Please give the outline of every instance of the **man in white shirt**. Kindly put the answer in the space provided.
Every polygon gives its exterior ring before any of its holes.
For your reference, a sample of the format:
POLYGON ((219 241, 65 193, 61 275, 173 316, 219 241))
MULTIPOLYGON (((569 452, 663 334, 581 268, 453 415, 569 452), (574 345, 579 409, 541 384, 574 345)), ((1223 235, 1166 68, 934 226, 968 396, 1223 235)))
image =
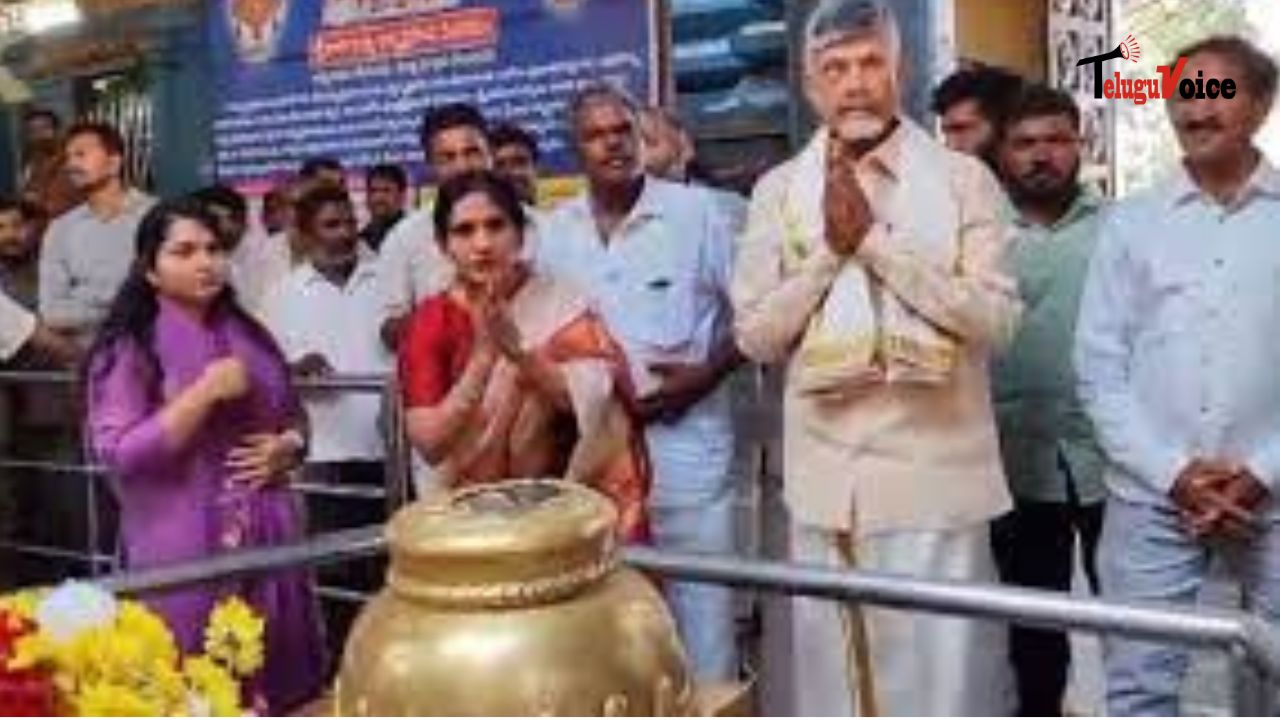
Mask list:
MULTIPOLYGON (((446 288, 452 278, 452 266, 435 241, 431 206, 411 211, 388 235, 379 251, 379 274, 384 287, 384 322, 381 334, 387 347, 395 349, 403 322, 421 300, 446 288)), ((486 123, 480 112, 469 104, 451 104, 425 111, 420 136, 425 161, 438 183, 470 171, 490 169, 492 161, 486 123)))
POLYGON ((219 236, 229 250, 231 269, 231 283, 242 306, 255 315, 260 315, 263 301, 268 291, 287 276, 292 269, 286 244, 261 233, 250 231, 248 227, 248 205, 243 196, 232 188, 222 185, 212 185, 196 192, 194 196, 215 219, 219 236))
MULTIPOLYGON (((354 207, 346 191, 335 184, 320 183, 305 193, 295 205, 295 221, 307 238, 308 256, 269 292, 263 303, 264 324, 271 330, 295 373, 303 378, 323 378, 335 375, 385 376, 393 372, 394 360, 382 343, 379 330, 383 315, 383 301, 375 254, 360 240, 354 207)), ((369 525, 386 521, 386 501, 375 492, 385 486, 385 447, 381 395, 359 390, 313 390, 303 393, 312 431, 305 474, 315 490, 307 498, 312 528, 322 532, 369 525)), ((321 580, 357 591, 373 591, 380 585, 385 567, 374 558, 326 570, 321 580)), ((346 607, 326 608, 330 632, 342 636, 353 619, 346 607)))
MULTIPOLYGON (((731 273, 732 237, 716 209, 701 192, 644 175, 641 163, 637 108, 626 94, 604 85, 581 92, 571 107, 572 131, 588 184, 586 193, 561 205, 547 220, 536 260, 544 271, 576 283, 592 297, 608 328, 629 355, 656 477, 650 503, 658 546, 714 553, 733 553, 733 494, 728 472, 734 446, 728 389, 723 380, 741 361, 732 337, 728 290, 731 273)), ((737 675, 732 594, 726 587, 672 582, 665 587, 696 673, 705 678, 730 679, 737 675)))
MULTIPOLYGON (((1103 595, 1116 600, 1160 601, 1194 605, 1212 556, 1226 556, 1242 582, 1251 607, 1272 622, 1280 622, 1280 520, 1272 500, 1280 479, 1280 349, 1274 337, 1280 322, 1280 175, 1252 141, 1268 114, 1277 88, 1277 66, 1268 56, 1242 39, 1218 37, 1200 42, 1176 56, 1187 58, 1183 77, 1236 83, 1233 99, 1168 99, 1168 111, 1184 155, 1169 181, 1119 203, 1104 224, 1086 286, 1076 337, 1076 363, 1082 396, 1108 460, 1105 477, 1109 495, 1098 559, 1103 595)), ((1107 715, 1178 715, 1179 690, 1189 660, 1182 648, 1114 636, 1106 641, 1107 715)))
MULTIPOLYGON (((345 190, 324 184, 309 191, 297 204, 298 228, 309 236, 310 256, 268 293, 263 304, 263 320, 276 338, 294 371, 302 376, 323 377, 335 374, 353 375, 388 374, 393 366, 392 357, 380 341, 379 330, 383 310, 374 255, 360 242, 353 207, 345 190)), ((328 479, 343 483, 381 482, 385 446, 380 429, 381 399, 375 394, 341 391, 309 392, 307 402, 312 434, 308 464, 314 471, 328 479)))
POLYGON ((39 287, 39 314, 51 328, 77 338, 82 344, 88 342, 127 274, 134 255, 135 235, 138 224, 154 203, 154 199, 126 185, 123 177, 124 159, 124 141, 116 129, 103 123, 81 123, 69 129, 66 141, 68 170, 72 182, 88 199, 55 220, 49 227, 41 251, 39 287))

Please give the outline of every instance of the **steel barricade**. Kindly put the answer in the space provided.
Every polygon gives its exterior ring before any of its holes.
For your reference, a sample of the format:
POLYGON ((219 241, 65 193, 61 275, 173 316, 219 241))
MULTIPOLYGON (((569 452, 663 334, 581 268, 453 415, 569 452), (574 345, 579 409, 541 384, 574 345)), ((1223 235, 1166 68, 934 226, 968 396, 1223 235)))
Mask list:
MULTIPOLYGON (((1274 690, 1280 679, 1280 632, 1262 620, 1244 612, 1185 608, 1155 604, 1125 604, 1073 597, 1067 594, 974 583, 943 582, 890 575, 736 557, 667 552, 631 546, 623 550, 623 561, 648 572, 684 579, 725 584, 772 593, 809 596, 901 609, 994 620, 1047 628, 1120 635, 1225 651, 1232 660, 1235 714, 1254 716, 1269 714, 1274 706, 1274 690)), ((386 551, 382 528, 375 526, 317 536, 301 543, 236 552, 195 562, 117 574, 99 579, 107 588, 124 594, 179 587, 218 578, 254 575, 286 567, 315 566, 355 559, 386 551)))

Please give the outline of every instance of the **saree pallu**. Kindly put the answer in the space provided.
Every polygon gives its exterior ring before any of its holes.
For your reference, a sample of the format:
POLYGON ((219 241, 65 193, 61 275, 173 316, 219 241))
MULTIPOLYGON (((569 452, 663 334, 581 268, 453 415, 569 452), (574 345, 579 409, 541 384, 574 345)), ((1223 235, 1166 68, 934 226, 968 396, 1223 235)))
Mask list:
MULTIPOLYGON (((561 284, 535 274, 529 278, 511 300, 511 318, 520 332, 525 350, 553 364, 562 374, 567 398, 554 398, 530 384, 513 363, 502 358, 491 372, 480 405, 444 460, 434 467, 439 480, 449 488, 523 477, 558 477, 592 486, 613 500, 619 515, 619 536, 629 541, 648 541, 650 532, 647 503, 652 474, 624 354, 581 295, 561 284)), ((407 408, 432 407, 442 402, 464 371, 474 348, 475 334, 467 309, 446 293, 425 300, 416 312, 403 344, 401 370, 407 408)))

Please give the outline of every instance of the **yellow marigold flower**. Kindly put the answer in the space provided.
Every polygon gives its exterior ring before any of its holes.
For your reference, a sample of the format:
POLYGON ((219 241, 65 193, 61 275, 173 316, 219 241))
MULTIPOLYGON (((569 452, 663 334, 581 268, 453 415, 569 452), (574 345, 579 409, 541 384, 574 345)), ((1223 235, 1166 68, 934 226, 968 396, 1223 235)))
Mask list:
POLYGON ((213 611, 205 631, 204 652, 213 660, 219 663, 241 678, 249 677, 261 669, 264 661, 264 647, 263 636, 266 620, 241 599, 233 597, 220 603, 213 611))
POLYGON ((165 708, 168 715, 187 714, 188 706, 188 689, 184 676, 174 664, 161 662, 156 662, 147 678, 142 685, 142 691, 165 708))
POLYGON ((117 717, 155 717, 164 716, 166 709, 150 699, 128 687, 106 683, 94 683, 81 688, 72 700, 78 716, 117 717))
POLYGON ((98 677, 132 686, 145 681, 154 664, 143 639, 124 632, 114 631, 97 633, 86 646, 85 651, 88 658, 88 672, 98 677))
POLYGON ((209 715, 216 717, 231 717, 243 714, 240 704, 240 686, 227 669, 205 656, 198 656, 185 660, 184 669, 191 693, 196 696, 193 705, 209 715))
POLYGON ((176 641, 170 629, 160 617, 136 601, 125 601, 121 606, 115 629, 118 633, 136 638, 141 645, 144 654, 148 659, 162 661, 172 665, 176 663, 179 655, 176 641))
POLYGON ((82 684, 91 684, 101 677, 101 667, 95 647, 101 636, 101 630, 95 629, 80 634, 71 642, 59 643, 49 636, 48 641, 52 647, 53 655, 52 661, 59 673, 72 677, 82 684))

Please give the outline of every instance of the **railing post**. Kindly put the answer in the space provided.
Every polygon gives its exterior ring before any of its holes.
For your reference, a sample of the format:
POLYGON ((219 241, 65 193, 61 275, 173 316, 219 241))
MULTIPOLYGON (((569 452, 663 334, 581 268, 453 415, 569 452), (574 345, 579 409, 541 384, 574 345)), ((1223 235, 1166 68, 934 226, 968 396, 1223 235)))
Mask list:
MULTIPOLYGON (((104 569, 99 564, 100 544, 99 536, 101 524, 99 516, 99 504, 97 494, 97 478, 91 471, 87 470, 81 474, 85 484, 85 496, 87 505, 86 514, 86 556, 89 566, 89 576, 94 577, 104 573, 104 569)), ((81 464, 87 467, 90 463, 91 457, 82 450, 82 460, 81 464)))
POLYGON ((1265 717, 1274 715, 1277 709, 1275 685, 1271 684, 1258 662, 1249 656, 1246 648, 1239 644, 1233 644, 1230 649, 1228 655, 1232 684, 1232 712, 1234 716, 1255 717, 1265 717))
POLYGON ((384 464, 386 493, 387 513, 388 517, 410 500, 412 493, 412 465, 408 447, 404 417, 404 410, 401 402, 398 380, 394 374, 387 378, 382 392, 386 424, 386 460, 384 464))

